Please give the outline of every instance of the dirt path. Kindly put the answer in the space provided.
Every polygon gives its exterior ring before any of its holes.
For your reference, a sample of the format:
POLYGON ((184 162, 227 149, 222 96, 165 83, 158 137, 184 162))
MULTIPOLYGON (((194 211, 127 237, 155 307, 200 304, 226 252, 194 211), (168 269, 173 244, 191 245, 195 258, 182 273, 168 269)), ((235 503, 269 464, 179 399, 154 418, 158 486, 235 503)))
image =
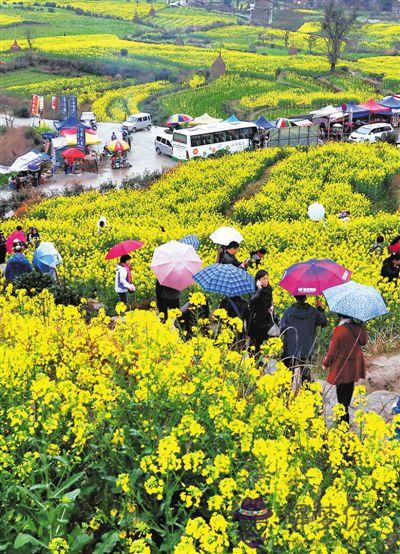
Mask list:
POLYGON ((272 166, 268 166, 263 172, 261 176, 257 181, 253 181, 247 185, 237 197, 235 201, 231 207, 226 211, 226 215, 231 218, 233 214, 236 203, 240 200, 244 199, 248 200, 260 191, 265 184, 269 177, 270 172, 274 164, 272 166))

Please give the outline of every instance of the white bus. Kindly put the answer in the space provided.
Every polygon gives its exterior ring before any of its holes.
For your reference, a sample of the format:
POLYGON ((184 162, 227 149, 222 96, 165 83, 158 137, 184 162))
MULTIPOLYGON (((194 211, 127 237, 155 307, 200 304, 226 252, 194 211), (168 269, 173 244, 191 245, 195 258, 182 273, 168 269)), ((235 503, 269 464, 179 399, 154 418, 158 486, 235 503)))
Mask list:
POLYGON ((239 122, 237 123, 221 123, 209 125, 205 125, 174 131, 173 136, 173 159, 180 161, 185 161, 197 157, 205 158, 215 153, 220 150, 225 150, 231 153, 247 150, 257 135, 257 126, 250 122, 239 122))

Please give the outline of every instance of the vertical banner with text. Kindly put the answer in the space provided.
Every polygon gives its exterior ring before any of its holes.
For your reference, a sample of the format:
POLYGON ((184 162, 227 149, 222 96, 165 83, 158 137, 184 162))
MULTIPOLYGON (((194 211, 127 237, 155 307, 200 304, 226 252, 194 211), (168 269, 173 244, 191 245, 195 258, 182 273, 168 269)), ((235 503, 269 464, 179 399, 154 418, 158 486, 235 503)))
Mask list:
POLYGON ((86 146, 86 140, 85 127, 82 125, 77 125, 77 147, 80 148, 84 149, 86 146))
POLYGON ((52 96, 51 105, 52 110, 57 110, 58 108, 58 97, 56 96, 52 96))
POLYGON ((68 116, 77 117, 77 97, 74 95, 69 95, 68 98, 68 116))
POLYGON ((60 98, 60 116, 61 120, 63 120, 67 118, 68 113, 67 96, 65 95, 61 95, 60 98))
POLYGON ((34 94, 32 95, 31 104, 31 115, 33 116, 37 116, 39 112, 39 96, 34 94))

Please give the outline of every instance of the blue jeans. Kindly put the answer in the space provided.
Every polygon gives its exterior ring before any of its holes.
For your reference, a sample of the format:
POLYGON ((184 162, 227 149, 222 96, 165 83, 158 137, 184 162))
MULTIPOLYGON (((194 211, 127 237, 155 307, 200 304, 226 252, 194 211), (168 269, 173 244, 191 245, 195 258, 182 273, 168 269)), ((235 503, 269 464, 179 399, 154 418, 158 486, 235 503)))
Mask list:
POLYGON ((128 306, 128 292, 124 292, 122 293, 118 293, 119 299, 122 302, 127 306, 128 306))

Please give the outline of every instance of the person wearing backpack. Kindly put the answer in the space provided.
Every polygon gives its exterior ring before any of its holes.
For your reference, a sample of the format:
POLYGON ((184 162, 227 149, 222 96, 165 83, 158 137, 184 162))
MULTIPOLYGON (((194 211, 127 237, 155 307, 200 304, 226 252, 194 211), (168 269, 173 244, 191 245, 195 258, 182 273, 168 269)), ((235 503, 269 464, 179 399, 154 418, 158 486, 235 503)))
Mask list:
POLYGON ((365 362, 363 353, 361 347, 367 344, 368 336, 364 326, 351 318, 344 315, 338 314, 340 319, 338 325, 334 330, 328 351, 323 362, 323 368, 329 371, 327 382, 336 386, 336 389, 338 402, 344 406, 345 413, 341 420, 349 423, 349 406, 350 406, 355 384, 359 379, 365 378, 365 362))

